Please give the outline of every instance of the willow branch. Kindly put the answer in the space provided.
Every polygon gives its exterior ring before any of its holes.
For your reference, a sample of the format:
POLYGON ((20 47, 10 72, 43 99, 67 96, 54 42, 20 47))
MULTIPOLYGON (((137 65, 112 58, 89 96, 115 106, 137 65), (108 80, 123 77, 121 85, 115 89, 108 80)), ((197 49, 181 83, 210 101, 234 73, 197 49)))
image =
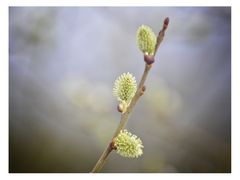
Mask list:
POLYGON ((125 126, 133 109, 141 95, 143 94, 144 84, 146 80, 148 73, 151 68, 151 65, 147 65, 146 63, 145 68, 145 69, 138 87, 136 92, 131 102, 126 111, 126 112, 121 115, 121 120, 115 132, 111 141, 107 147, 102 154, 100 158, 91 172, 98 172, 102 167, 105 163, 107 159, 108 156, 113 149, 112 144, 113 139, 119 134, 122 129, 124 129, 125 126))
MULTIPOLYGON (((144 71, 139 84, 136 92, 131 102, 127 108, 127 110, 122 114, 121 115, 121 119, 119 124, 111 140, 111 141, 105 149, 94 167, 91 172, 93 173, 98 172, 99 172, 105 163, 109 155, 114 148, 113 143, 114 145, 114 139, 120 132, 125 126, 130 116, 130 115, 134 108, 136 104, 139 99, 143 94, 145 90, 145 86, 144 85, 147 78, 147 76, 152 66, 152 64, 147 64, 146 62, 144 71)), ((156 47, 155 45, 154 57, 162 41, 169 22, 169 18, 166 18, 164 21, 163 27, 162 28, 158 35, 157 40, 156 47)))

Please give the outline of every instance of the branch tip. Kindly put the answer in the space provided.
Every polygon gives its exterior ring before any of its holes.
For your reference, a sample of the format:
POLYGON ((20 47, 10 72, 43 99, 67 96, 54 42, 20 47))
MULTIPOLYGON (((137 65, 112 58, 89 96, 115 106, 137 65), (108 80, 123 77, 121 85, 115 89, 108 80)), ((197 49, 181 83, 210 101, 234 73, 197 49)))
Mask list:
POLYGON ((165 17, 164 24, 164 25, 168 26, 169 22, 169 17, 167 17, 166 19, 165 17))

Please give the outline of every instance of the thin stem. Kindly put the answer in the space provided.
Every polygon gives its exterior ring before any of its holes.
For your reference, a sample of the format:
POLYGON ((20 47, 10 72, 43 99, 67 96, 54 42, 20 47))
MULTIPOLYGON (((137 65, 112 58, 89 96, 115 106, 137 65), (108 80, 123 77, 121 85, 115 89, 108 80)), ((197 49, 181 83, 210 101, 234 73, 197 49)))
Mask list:
POLYGON ((146 63, 145 68, 145 69, 140 82, 136 92, 133 98, 126 111, 126 112, 121 115, 121 120, 118 127, 115 132, 113 137, 116 137, 125 126, 134 107, 136 103, 140 97, 142 93, 142 89, 144 85, 146 79, 149 71, 151 69, 151 65, 147 65, 146 63))
POLYGON ((110 154, 113 149, 111 148, 110 144, 109 144, 102 154, 95 166, 92 170, 91 172, 93 173, 97 172, 102 168, 106 161, 109 154, 110 154))
MULTIPOLYGON (((142 95, 144 90, 143 89, 148 74, 152 66, 153 65, 148 65, 146 62, 144 71, 139 84, 137 90, 135 94, 125 113, 121 114, 121 119, 119 124, 111 140, 111 141, 102 154, 94 167, 91 172, 93 173, 98 172, 101 170, 107 159, 109 154, 110 154, 113 149, 113 146, 112 146, 114 139, 120 132, 125 126, 127 122, 134 107, 139 99, 142 95)), ((169 20, 167 17, 164 21, 163 27, 162 28, 158 35, 157 40, 157 42, 155 48, 154 57, 163 39, 165 32, 165 31, 167 28, 169 20)))
POLYGON ((108 156, 111 152, 114 149, 111 147, 111 143, 113 140, 120 132, 125 126, 134 107, 136 103, 142 94, 142 89, 146 80, 148 73, 151 68, 151 65, 147 65, 146 63, 145 68, 145 69, 138 87, 136 92, 131 102, 126 111, 126 112, 121 115, 121 120, 113 136, 112 140, 102 154, 92 171, 91 171, 92 173, 97 172, 102 168, 106 161, 108 156))

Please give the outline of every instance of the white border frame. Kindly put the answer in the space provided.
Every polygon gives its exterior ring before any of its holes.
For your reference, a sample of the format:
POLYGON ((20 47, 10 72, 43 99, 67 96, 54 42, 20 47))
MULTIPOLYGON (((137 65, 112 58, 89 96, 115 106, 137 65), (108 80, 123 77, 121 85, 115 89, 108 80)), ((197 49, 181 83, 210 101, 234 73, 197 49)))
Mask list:
POLYGON ((239 179, 240 170, 238 170, 240 166, 240 143, 239 139, 240 135, 240 109, 239 105, 240 99, 240 84, 239 80, 240 76, 240 59, 239 55, 240 39, 240 26, 239 28, 240 7, 237 0, 192 0, 165 0, 164 2, 156 0, 78 0, 2 0, 0 3, 0 20, 1 24, 0 33, 0 56, 1 54, 0 63, 0 117, 0 144, 1 142, 0 151, 0 169, 1 175, 0 179, 10 179, 14 178, 21 179, 31 179, 35 178, 39 179, 46 178, 62 179, 69 178, 75 179, 84 178, 104 178, 114 179, 133 178, 132 175, 136 178, 153 178, 160 179, 165 178, 185 180, 191 179, 201 180, 204 178, 216 178, 219 180, 227 178, 230 179, 239 179), (9 6, 124 6, 199 6, 231 6, 232 16, 232 49, 231 47, 232 53, 232 95, 231 93, 232 101, 232 155, 232 174, 204 174, 206 173, 198 174, 181 174, 177 173, 173 174, 157 174, 93 174, 26 174, 9 174, 8 171, 8 109, 8 64, 8 14, 9 6))

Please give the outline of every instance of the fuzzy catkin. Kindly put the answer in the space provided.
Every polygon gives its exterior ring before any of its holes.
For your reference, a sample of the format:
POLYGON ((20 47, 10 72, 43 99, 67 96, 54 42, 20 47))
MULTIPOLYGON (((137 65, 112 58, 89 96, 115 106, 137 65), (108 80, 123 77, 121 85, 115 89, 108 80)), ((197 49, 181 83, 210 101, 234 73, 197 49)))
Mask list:
POLYGON ((136 158, 142 155, 143 153, 142 148, 144 147, 141 140, 137 136, 132 134, 125 129, 126 130, 121 130, 121 131, 118 135, 114 140, 114 144, 116 148, 117 153, 122 156, 125 157, 132 158, 136 158))
POLYGON ((149 55, 153 55, 154 53, 157 40, 156 36, 150 27, 145 25, 142 25, 138 28, 137 33, 137 43, 140 50, 145 54, 149 55))

